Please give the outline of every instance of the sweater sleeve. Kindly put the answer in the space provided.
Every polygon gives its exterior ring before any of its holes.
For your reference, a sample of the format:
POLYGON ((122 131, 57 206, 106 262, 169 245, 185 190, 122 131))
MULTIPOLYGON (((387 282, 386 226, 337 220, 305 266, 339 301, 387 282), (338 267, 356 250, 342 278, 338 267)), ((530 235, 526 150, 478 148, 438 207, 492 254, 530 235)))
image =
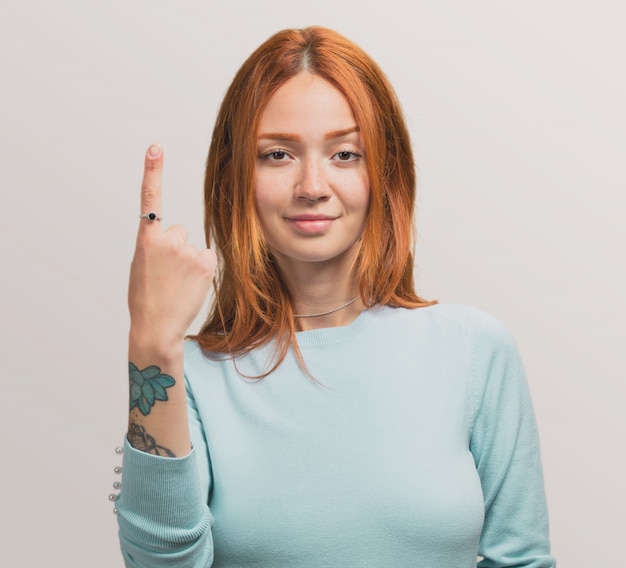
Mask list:
POLYGON ((213 545, 211 529, 214 520, 207 505, 210 488, 210 466, 206 441, 192 394, 188 389, 187 395, 190 431, 193 447, 189 455, 179 458, 169 458, 151 455, 134 449, 126 440, 124 449, 122 486, 117 503, 120 545, 126 568, 157 568, 163 566, 174 568, 209 568, 213 561, 213 545))
POLYGON ((548 519, 538 436, 534 412, 525 373, 515 342, 503 325, 485 315, 483 321, 469 331, 473 355, 473 372, 475 411, 470 446, 481 482, 485 508, 485 519, 478 552, 482 558, 477 565, 481 568, 521 567, 528 568, 553 568, 556 562, 550 554, 548 519))

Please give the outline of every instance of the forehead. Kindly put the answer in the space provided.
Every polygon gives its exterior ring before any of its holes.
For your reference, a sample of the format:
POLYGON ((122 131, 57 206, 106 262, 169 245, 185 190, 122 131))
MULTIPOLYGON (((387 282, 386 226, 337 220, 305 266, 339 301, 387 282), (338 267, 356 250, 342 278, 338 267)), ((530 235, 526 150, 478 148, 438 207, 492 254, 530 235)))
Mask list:
POLYGON ((284 132, 297 133, 301 131, 314 132, 325 132, 351 128, 357 125, 351 108, 345 96, 335 87, 331 83, 317 75, 304 72, 291 78, 277 89, 268 102, 260 117, 259 134, 270 132, 284 132))

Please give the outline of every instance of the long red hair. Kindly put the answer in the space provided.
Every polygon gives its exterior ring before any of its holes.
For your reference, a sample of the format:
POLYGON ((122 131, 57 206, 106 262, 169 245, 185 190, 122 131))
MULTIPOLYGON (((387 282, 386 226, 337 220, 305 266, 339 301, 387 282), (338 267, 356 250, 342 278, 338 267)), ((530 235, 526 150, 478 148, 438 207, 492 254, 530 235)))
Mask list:
POLYGON ((207 245, 216 249, 220 259, 215 295, 207 321, 195 338, 204 350, 237 356, 276 339, 275 359, 264 377, 279 365, 292 344, 300 363, 304 367, 296 339, 292 303, 288 289, 280 277, 264 239, 256 212, 253 191, 257 144, 256 137, 260 116, 273 93, 290 78, 304 71, 321 76, 341 91, 348 101, 363 138, 370 183, 369 213, 357 253, 355 269, 364 306, 386 305, 397 307, 416 308, 432 304, 415 295, 413 276, 414 209, 416 178, 410 139, 395 92, 379 67, 362 49, 334 31, 319 27, 279 31, 261 45, 241 66, 225 95, 216 120, 207 161, 205 181, 205 229, 207 245))

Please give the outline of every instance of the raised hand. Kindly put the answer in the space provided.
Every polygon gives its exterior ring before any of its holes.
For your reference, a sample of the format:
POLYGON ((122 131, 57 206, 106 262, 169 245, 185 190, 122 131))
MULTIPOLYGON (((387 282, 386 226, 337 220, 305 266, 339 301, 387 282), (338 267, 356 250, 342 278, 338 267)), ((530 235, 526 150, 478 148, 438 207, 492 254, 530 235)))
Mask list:
POLYGON ((164 231, 161 223, 161 197, 163 158, 163 152, 159 145, 151 145, 146 154, 143 180, 141 190, 141 214, 134 257, 131 266, 128 300, 131 322, 131 339, 137 347, 161 354, 180 344, 201 307, 212 284, 216 266, 216 254, 210 249, 198 250, 187 242, 187 232, 182 225, 173 225, 164 231))

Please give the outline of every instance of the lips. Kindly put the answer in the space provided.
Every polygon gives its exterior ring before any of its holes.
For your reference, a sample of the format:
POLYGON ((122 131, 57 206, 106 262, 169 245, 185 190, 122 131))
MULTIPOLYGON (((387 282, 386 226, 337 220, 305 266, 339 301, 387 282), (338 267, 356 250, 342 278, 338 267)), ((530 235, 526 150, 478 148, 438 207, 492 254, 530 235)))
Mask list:
POLYGON ((295 229, 299 232, 305 234, 317 234, 326 232, 329 229, 336 217, 320 214, 305 214, 301 215, 298 215, 286 217, 286 221, 295 229))

